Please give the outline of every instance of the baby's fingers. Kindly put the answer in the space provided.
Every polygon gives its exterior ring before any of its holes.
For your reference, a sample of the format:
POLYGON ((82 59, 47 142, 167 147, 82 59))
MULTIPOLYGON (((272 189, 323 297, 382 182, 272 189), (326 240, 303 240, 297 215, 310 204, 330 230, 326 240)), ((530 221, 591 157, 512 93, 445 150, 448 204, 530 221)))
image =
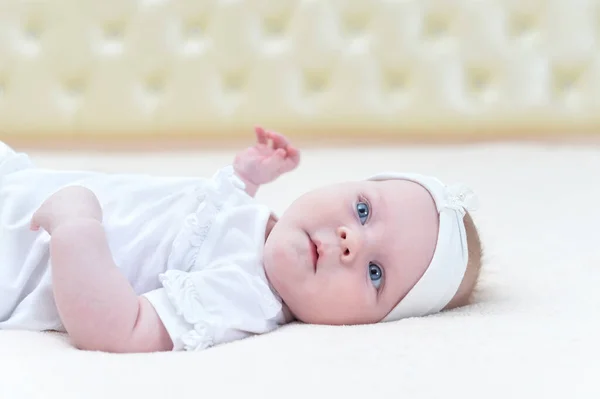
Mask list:
POLYGON ((273 143, 274 148, 279 149, 284 149, 288 147, 289 145, 289 140, 283 135, 279 133, 272 131, 266 131, 267 136, 273 143))
POLYGON ((298 164, 299 163, 291 158, 286 158, 283 162, 280 169, 282 173, 286 173, 290 172, 296 168, 298 164))
POLYGON ((299 150, 292 146, 288 146, 290 147, 287 147, 287 154, 290 159, 291 160, 296 164, 299 162, 300 158, 300 154, 299 150))
POLYGON ((263 160, 262 165, 266 170, 278 170, 285 158, 286 152, 284 149, 276 149, 271 155, 267 157, 263 160))
POLYGON ((257 139, 258 143, 263 144, 267 144, 268 138, 267 133, 262 127, 258 126, 255 127, 255 132, 257 139))
POLYGON ((286 150, 282 148, 277 148, 274 153, 273 156, 277 158, 282 159, 286 157, 286 150))

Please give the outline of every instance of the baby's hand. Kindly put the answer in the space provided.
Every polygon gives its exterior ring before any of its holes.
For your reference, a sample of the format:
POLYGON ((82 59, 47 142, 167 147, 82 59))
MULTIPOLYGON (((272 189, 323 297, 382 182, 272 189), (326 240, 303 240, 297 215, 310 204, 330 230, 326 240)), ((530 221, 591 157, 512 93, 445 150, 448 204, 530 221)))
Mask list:
POLYGON ((92 191, 86 188, 79 186, 70 186, 59 190, 44 201, 37 211, 33 214, 31 222, 31 229, 37 231, 40 227, 45 230, 50 234, 61 224, 74 220, 82 218, 92 218, 102 222, 102 211, 98 199, 92 191))
POLYGON ((291 171, 297 167, 299 163, 300 157, 299 151, 290 145, 286 137, 281 134, 271 131, 265 130, 261 127, 256 127, 255 131, 257 139, 257 144, 237 154, 234 163, 234 168, 237 174, 244 179, 249 181, 256 185, 260 185, 268 183, 274 180, 283 174, 291 171))

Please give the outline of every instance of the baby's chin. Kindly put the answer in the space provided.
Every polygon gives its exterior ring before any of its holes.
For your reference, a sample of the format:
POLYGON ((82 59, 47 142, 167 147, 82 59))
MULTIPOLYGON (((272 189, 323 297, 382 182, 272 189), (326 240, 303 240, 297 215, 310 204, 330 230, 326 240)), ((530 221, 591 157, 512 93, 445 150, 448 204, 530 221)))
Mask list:
POLYGON ((284 267, 282 263, 285 258, 283 248, 277 244, 277 240, 275 240, 268 238, 264 246, 263 261, 263 265, 266 277, 272 287, 282 299, 281 291, 284 291, 285 279, 284 267))
MULTIPOLYGON (((268 243, 265 247, 264 259, 263 261, 265 274, 271 287, 276 293, 284 304, 289 308, 293 308, 296 303, 294 291, 298 291, 300 281, 295 281, 293 269, 298 265, 290 264, 291 260, 286 255, 284 249, 275 245, 272 246, 268 243)), ((294 309, 290 309, 296 319, 294 309)))

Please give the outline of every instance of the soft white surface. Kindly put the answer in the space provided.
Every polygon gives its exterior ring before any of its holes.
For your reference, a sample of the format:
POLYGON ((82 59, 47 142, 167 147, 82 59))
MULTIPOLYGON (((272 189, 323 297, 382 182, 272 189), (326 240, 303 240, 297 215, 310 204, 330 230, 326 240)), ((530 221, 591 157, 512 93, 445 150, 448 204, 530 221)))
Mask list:
MULTIPOLYGON (((305 189, 341 179, 365 177, 383 169, 431 173, 445 180, 468 182, 480 195, 481 210, 475 213, 487 251, 479 304, 450 313, 376 326, 334 327, 291 325, 276 332, 197 353, 169 353, 149 355, 112 355, 74 351, 62 336, 17 332, 0 332, 0 398, 203 398, 309 398, 313 397, 388 398, 600 398, 600 354, 598 340, 600 329, 600 217, 599 148, 489 145, 470 147, 331 150, 306 150, 299 170, 260 191, 259 196, 278 211, 305 189)), ((230 160, 234 152, 132 156, 32 154, 37 164, 56 167, 78 166, 106 170, 146 171, 162 174, 184 172, 196 164, 198 174, 210 174, 230 160)))

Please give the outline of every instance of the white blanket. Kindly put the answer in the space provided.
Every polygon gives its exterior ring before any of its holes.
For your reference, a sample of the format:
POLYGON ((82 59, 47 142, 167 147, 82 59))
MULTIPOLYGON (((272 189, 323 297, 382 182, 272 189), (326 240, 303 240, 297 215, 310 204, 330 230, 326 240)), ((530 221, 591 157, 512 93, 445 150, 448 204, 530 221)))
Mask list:
MULTIPOLYGON (((124 355, 81 352, 71 348, 65 337, 49 334, 17 332, 0 332, 0 398, 269 398, 511 398, 600 398, 600 228, 600 149, 591 147, 483 145, 445 148, 405 148, 334 150, 305 150, 300 169, 261 190, 258 195, 279 212, 303 190, 340 179, 362 178, 385 169, 430 173, 448 181, 461 181, 471 185, 480 195, 481 209, 473 215, 480 228, 486 254, 478 304, 436 316, 373 326, 335 327, 291 325, 272 333, 201 352, 124 355)), ((213 153, 147 155, 31 154, 39 165, 62 168, 81 167, 110 171, 124 170, 166 174, 209 174, 232 158, 232 150, 213 153)))

